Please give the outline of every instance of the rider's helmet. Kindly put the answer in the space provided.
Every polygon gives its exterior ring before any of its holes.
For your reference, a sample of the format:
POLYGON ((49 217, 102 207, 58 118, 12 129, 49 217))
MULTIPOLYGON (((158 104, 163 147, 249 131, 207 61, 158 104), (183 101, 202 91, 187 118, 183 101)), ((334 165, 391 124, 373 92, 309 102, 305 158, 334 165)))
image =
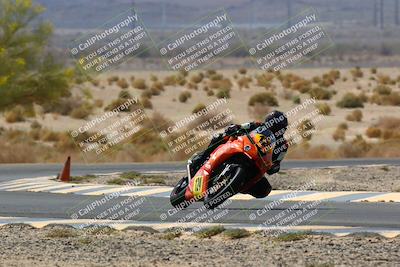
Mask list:
POLYGON ((265 124, 269 130, 271 130, 276 137, 283 134, 286 130, 288 126, 288 121, 286 115, 280 111, 274 110, 267 115, 265 119, 265 124))

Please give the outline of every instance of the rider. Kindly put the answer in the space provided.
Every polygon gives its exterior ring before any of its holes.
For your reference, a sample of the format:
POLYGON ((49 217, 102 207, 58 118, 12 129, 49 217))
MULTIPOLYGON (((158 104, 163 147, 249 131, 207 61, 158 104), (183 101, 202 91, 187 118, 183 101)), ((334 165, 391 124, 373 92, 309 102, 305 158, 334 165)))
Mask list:
MULTIPOLYGON (((277 173, 280 169, 280 163, 283 159, 288 149, 288 144, 283 136, 288 126, 288 120, 284 113, 275 110, 267 115, 264 123, 260 122, 251 122, 240 125, 232 124, 225 129, 225 132, 213 137, 207 149, 202 152, 194 154, 189 161, 191 175, 195 174, 198 170, 208 158, 213 151, 220 145, 227 142, 230 136, 238 137, 237 136, 243 135, 256 129, 261 126, 265 125, 275 136, 276 142, 272 157, 272 167, 266 172, 270 175, 277 173)), ((272 188, 266 177, 264 177, 253 186, 248 193, 257 198, 262 198, 267 196, 271 192, 272 188)))

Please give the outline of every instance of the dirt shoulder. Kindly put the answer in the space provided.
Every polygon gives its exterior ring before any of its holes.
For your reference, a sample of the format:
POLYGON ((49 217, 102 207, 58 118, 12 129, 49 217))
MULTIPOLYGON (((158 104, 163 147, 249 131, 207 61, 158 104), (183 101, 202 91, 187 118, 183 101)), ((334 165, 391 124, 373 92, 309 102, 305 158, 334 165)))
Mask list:
POLYGON ((94 235, 88 235, 82 234, 82 230, 76 230, 64 227, 47 227, 43 229, 33 229, 27 225, 0 226, 0 266, 173 266, 323 266, 395 266, 400 264, 400 238, 387 239, 380 236, 363 234, 344 237, 336 237, 328 235, 297 235, 282 238, 266 237, 259 234, 253 234, 248 237, 237 239, 231 239, 222 233, 210 238, 200 238, 193 235, 186 235, 170 238, 164 233, 153 233, 135 230, 119 231, 111 231, 94 235))
MULTIPOLYGON (((362 167, 345 167, 314 169, 298 169, 282 170, 278 173, 267 177, 274 190, 298 190, 308 184, 314 184, 304 190, 327 191, 365 191, 388 192, 400 192, 400 166, 366 166, 362 167)), ((134 172, 127 173, 97 176, 90 175, 73 177, 73 183, 89 183, 104 184, 123 185, 127 184, 149 186, 174 186, 180 178, 184 176, 184 173, 154 174, 142 174, 134 172)))

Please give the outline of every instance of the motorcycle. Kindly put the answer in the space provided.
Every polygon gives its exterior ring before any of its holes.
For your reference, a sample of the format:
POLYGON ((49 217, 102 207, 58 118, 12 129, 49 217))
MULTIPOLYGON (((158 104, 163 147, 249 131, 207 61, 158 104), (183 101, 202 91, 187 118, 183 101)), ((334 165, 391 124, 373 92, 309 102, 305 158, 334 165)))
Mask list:
POLYGON ((209 158, 192 177, 191 172, 190 159, 187 165, 187 177, 182 178, 176 185, 172 191, 170 197, 170 202, 175 208, 184 209, 194 202, 203 201, 206 208, 211 209, 215 208, 234 195, 240 193, 245 193, 257 183, 272 166, 272 155, 275 144, 275 138, 271 131, 268 136, 262 135, 261 137, 256 128, 256 130, 237 137, 230 137, 227 142, 219 146, 211 153, 209 158))

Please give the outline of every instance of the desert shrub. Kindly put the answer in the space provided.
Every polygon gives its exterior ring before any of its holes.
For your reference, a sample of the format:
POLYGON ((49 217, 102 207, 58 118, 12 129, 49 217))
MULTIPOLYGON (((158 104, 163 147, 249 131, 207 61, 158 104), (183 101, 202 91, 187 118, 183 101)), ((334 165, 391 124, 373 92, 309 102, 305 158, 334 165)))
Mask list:
POLYGON ((201 103, 200 103, 196 105, 192 111, 193 114, 198 112, 201 111, 207 107, 203 104, 201 103))
POLYGON ((355 68, 350 70, 350 72, 354 79, 355 78, 359 78, 363 77, 363 73, 360 67, 355 67, 355 68))
POLYGON ((263 73, 265 74, 258 75, 256 76, 257 84, 257 85, 265 88, 268 89, 271 87, 273 78, 274 78, 274 75, 270 73, 263 73))
POLYGON ((249 77, 244 77, 246 76, 242 77, 237 81, 237 83, 240 89, 245 88, 249 88, 249 83, 251 82, 251 78, 249 77))
POLYGON ((392 82, 390 77, 386 75, 378 75, 378 83, 383 84, 381 85, 391 84, 392 82))
POLYGON ((145 80, 140 78, 135 79, 132 83, 132 87, 143 90, 147 88, 147 86, 145 80))
POLYGON ((267 92, 262 92, 264 93, 259 93, 252 96, 249 100, 248 104, 249 106, 253 106, 257 103, 264 105, 273 106, 278 106, 278 101, 275 96, 271 93, 267 92))
POLYGON ((42 127, 42 126, 39 122, 35 120, 35 121, 32 122, 30 126, 30 128, 34 130, 37 129, 41 129, 42 127))
POLYGON ((296 104, 300 104, 301 103, 301 99, 300 96, 294 96, 292 99, 293 103, 296 104))
POLYGON ((150 79, 153 83, 154 82, 158 81, 158 77, 156 75, 152 74, 150 75, 150 79))
POLYGON ((208 90, 207 92, 207 96, 213 96, 214 95, 214 91, 212 90, 208 90))
POLYGON ((98 87, 100 84, 100 80, 96 79, 91 79, 90 82, 93 86, 98 87))
POLYGON ((378 85, 378 86, 374 88, 374 92, 375 92, 380 95, 390 95, 392 91, 391 88, 385 85, 378 85))
POLYGON ((204 77, 202 73, 200 73, 198 74, 192 75, 191 79, 189 80, 193 83, 197 84, 201 82, 202 82, 203 78, 204 77))
POLYGON ((296 80, 290 83, 290 88, 294 90, 299 91, 301 93, 306 93, 310 91, 311 89, 311 82, 307 80, 300 78, 302 79, 296 80))
POLYGON ((376 93, 369 98, 370 103, 374 103, 380 105, 386 105, 399 106, 400 104, 400 94, 397 92, 392 92, 388 95, 381 95, 376 93))
POLYGON ((55 142, 59 141, 60 135, 58 132, 55 132, 47 129, 43 129, 41 132, 41 137, 39 138, 43 141, 48 142, 55 142))
POLYGON ((371 145, 366 142, 361 135, 357 135, 353 140, 349 142, 345 142, 339 146, 338 151, 338 155, 341 157, 349 158, 356 157, 361 157, 365 155, 371 148, 371 145))
POLYGON ((345 141, 346 135, 345 130, 341 128, 338 127, 333 134, 332 137, 335 141, 340 141, 338 140, 345 141))
POLYGON ((87 104, 81 106, 77 108, 76 108, 71 111, 70 115, 72 118, 81 119, 86 119, 92 112, 92 106, 91 106, 87 104))
POLYGON ((94 100, 94 103, 93 103, 95 107, 100 108, 102 107, 104 103, 103 104, 103 100, 99 99, 94 100))
POLYGON ((316 103, 316 107, 320 112, 320 114, 327 115, 329 115, 331 113, 331 109, 329 105, 326 103, 318 103, 317 105, 316 103))
POLYGON ((380 137, 386 140, 391 139, 399 139, 400 137, 400 118, 392 117, 381 117, 376 124, 371 127, 376 128, 377 128, 381 130, 381 132, 380 137))
POLYGON ((332 93, 328 90, 318 87, 317 88, 313 88, 308 92, 310 96, 316 99, 321 100, 328 100, 332 97, 332 93))
MULTIPOLYGON (((105 111, 110 111, 117 108, 126 103, 127 100, 122 98, 120 98, 113 100, 111 103, 104 108, 105 111)), ((124 109, 119 110, 122 112, 128 112, 135 109, 134 108, 135 105, 132 105, 124 109)))
POLYGON ((56 101, 52 102, 45 103, 42 107, 43 107, 43 111, 44 113, 48 113, 52 112, 53 113, 57 113, 63 115, 69 115, 73 109, 78 108, 81 104, 82 106, 82 99, 80 98, 74 97, 71 97, 67 98, 62 98, 56 101))
POLYGON ((216 97, 221 99, 224 98, 230 98, 230 89, 225 88, 218 90, 218 92, 216 93, 216 97))
POLYGON ((146 97, 142 97, 140 101, 140 102, 145 109, 152 109, 153 106, 151 101, 150 99, 146 97))
POLYGON ((20 122, 25 121, 24 113, 24 109, 22 106, 18 105, 6 112, 5 113, 4 115, 6 122, 11 123, 20 122))
POLYGON ((151 85, 151 88, 152 90, 155 89, 159 91, 164 91, 164 86, 162 82, 156 81, 151 85))
POLYGON ((188 85, 186 85, 188 89, 191 89, 198 90, 198 85, 194 83, 190 82, 188 83, 186 84, 188 85))
POLYGON ((160 90, 156 87, 151 87, 149 91, 150 91, 153 96, 160 95, 161 94, 161 90, 160 90))
POLYGON ((355 108, 364 107, 363 101, 362 98, 352 93, 348 93, 344 95, 341 100, 337 102, 337 106, 343 108, 355 108))
POLYGON ((179 70, 179 75, 183 77, 187 77, 189 73, 189 72, 183 69, 179 70))
POLYGON ((338 126, 338 128, 345 130, 349 129, 348 128, 348 125, 345 123, 340 123, 338 126))
POLYGON ((183 91, 185 92, 181 92, 179 96, 179 100, 181 103, 185 103, 191 96, 191 93, 187 91, 183 91))
POLYGON ((223 79, 223 75, 219 73, 215 73, 217 74, 213 74, 209 76, 209 79, 213 81, 219 81, 223 79))
POLYGON ((152 91, 148 89, 147 89, 143 91, 141 95, 143 97, 148 98, 150 99, 153 95, 152 91))
POLYGON ((313 123, 308 119, 302 121, 301 122, 297 128, 298 133, 300 134, 303 139, 308 141, 311 140, 313 131, 315 130, 315 127, 313 123))
POLYGON ((111 85, 113 83, 118 81, 119 79, 120 78, 116 75, 112 75, 114 76, 110 76, 107 80, 109 85, 111 85))
POLYGON ((380 129, 376 127, 368 127, 366 131, 366 135, 370 138, 379 138, 381 137, 382 133, 381 129, 380 129))
POLYGON ((209 88, 214 89, 228 89, 230 90, 232 88, 232 84, 230 80, 225 78, 226 79, 218 80, 213 80, 208 83, 209 88))
POLYGON ((247 69, 245 68, 240 68, 238 71, 239 73, 243 75, 247 73, 247 69))
POLYGON ((376 74, 377 72, 377 68, 374 67, 370 69, 371 74, 376 74))
POLYGON ((117 82, 117 84, 121 89, 125 89, 129 87, 129 85, 125 78, 121 78, 123 79, 119 79, 117 82))
POLYGON ((357 110, 352 111, 351 113, 346 116, 346 119, 349 121, 354 121, 359 122, 361 121, 363 116, 362 111, 357 109, 357 110))
POLYGON ((118 97, 122 99, 132 99, 132 95, 130 94, 128 90, 121 90, 119 93, 118 97))

